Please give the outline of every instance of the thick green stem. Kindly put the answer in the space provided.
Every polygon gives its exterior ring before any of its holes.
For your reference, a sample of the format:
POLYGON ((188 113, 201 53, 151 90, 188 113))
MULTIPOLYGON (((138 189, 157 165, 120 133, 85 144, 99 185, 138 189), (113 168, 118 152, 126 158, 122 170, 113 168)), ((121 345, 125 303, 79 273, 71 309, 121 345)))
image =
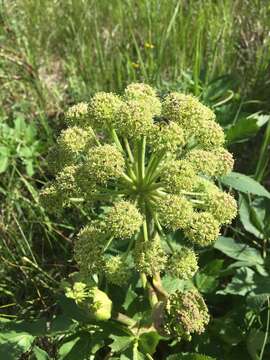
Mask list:
POLYGON ((152 179, 151 179, 155 174, 157 169, 165 154, 165 151, 161 151, 161 152, 155 154, 151 159, 146 170, 145 181, 147 183, 151 183, 152 181, 152 179))
POLYGON ((134 161, 134 157, 132 152, 127 138, 125 136, 123 139, 125 147, 131 163, 135 162, 134 161))
POLYGON ((143 180, 145 176, 145 157, 146 143, 146 139, 144 136, 143 138, 138 145, 138 183, 142 183, 143 180))
POLYGON ((133 327, 136 326, 137 322, 131 318, 121 313, 117 313, 113 315, 112 318, 114 320, 129 327, 133 327))
POLYGON ((112 138, 114 141, 116 145, 121 152, 124 152, 124 150, 121 143, 115 130, 116 129, 114 129, 110 127, 110 130, 112 138))

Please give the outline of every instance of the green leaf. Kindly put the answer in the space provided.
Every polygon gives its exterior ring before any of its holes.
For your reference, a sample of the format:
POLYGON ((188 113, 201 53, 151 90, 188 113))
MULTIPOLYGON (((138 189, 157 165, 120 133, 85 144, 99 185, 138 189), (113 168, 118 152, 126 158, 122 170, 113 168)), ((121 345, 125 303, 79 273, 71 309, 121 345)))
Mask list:
POLYGON ((25 332, 20 332, 20 333, 13 331, 5 333, 0 333, 0 359, 11 360, 15 360, 19 359, 21 355, 25 352, 29 351, 33 342, 35 339, 35 337, 25 332))
POLYGON ((1 154, 0 157, 0 173, 2 173, 6 171, 8 167, 9 163, 9 157, 3 154, 1 154))
POLYGON ((143 353, 147 353, 152 354, 156 351, 156 348, 161 338, 159 334, 155 331, 150 331, 152 332, 146 332, 141 335, 139 339, 139 346, 143 353))
POLYGON ((136 338, 133 336, 125 336, 111 335, 110 338, 114 341, 109 345, 112 351, 117 353, 128 347, 134 340, 136 338))
POLYGON ((82 333, 77 333, 75 336, 71 336, 59 349, 59 360, 88 360, 91 354, 91 350, 92 348, 91 344, 92 338, 93 335, 88 332, 80 332, 82 333))
POLYGON ((251 206, 245 196, 240 196, 239 201, 240 199, 239 213, 240 219, 246 231, 250 232, 251 233, 258 238, 261 239, 263 238, 263 234, 261 232, 256 226, 257 225, 253 223, 251 213, 251 206))
POLYGON ((263 265, 264 261, 262 257, 259 252, 255 249, 243 243, 237 242, 232 238, 220 236, 214 245, 214 247, 228 256, 239 261, 242 261, 250 264, 251 265, 263 265))
POLYGON ((226 139, 229 144, 233 143, 247 139, 253 135, 255 135, 258 131, 260 127, 257 123, 258 120, 254 118, 240 118, 239 120, 226 131, 226 139))
POLYGON ((179 354, 175 354, 171 355, 166 358, 168 360, 203 360, 217 360, 214 358, 206 355, 191 353, 183 353, 179 354))
POLYGON ((207 273, 197 273, 194 278, 195 284, 199 291, 203 293, 213 293, 216 289, 219 283, 219 282, 216 276, 205 274, 207 273))
POLYGON ((57 335, 58 334, 62 334, 68 332, 74 331, 77 326, 78 323, 64 314, 60 315, 58 315, 51 323, 49 334, 51 336, 57 335))
POLYGON ((254 277, 255 273, 252 269, 248 268, 241 268, 236 270, 236 273, 232 280, 227 286, 224 290, 216 292, 219 294, 229 294, 241 296, 244 296, 253 291, 256 289, 256 285, 254 281, 254 277))
POLYGON ((258 355, 260 352, 261 348, 262 348, 265 337, 265 333, 261 331, 254 328, 252 328, 247 338, 247 348, 252 360, 258 360, 258 355))
POLYGON ((36 358, 36 360, 50 360, 50 358, 48 354, 42 349, 37 346, 34 346, 33 348, 33 352, 36 358))
POLYGON ((187 280, 181 280, 167 275, 162 278, 162 284, 164 288, 168 293, 172 293, 176 291, 177 290, 187 290, 193 288, 193 285, 191 281, 187 280))
POLYGON ((229 187, 231 187, 239 191, 244 193, 257 195, 265 197, 270 198, 270 193, 259 183, 250 177, 246 175, 235 172, 231 172, 229 175, 220 177, 221 182, 225 185, 229 187))

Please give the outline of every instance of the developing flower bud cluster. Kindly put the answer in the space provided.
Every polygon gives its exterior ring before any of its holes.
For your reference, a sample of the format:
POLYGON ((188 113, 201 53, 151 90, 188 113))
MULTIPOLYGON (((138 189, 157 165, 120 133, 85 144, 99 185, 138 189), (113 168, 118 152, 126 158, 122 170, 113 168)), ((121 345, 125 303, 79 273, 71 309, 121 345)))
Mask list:
MULTIPOLYGON (((223 147, 225 142, 223 130, 215 121, 214 113, 193 96, 175 92, 168 95, 161 101, 152 87, 142 83, 128 85, 122 96, 99 91, 88 103, 80 103, 70 108, 66 114, 66 129, 61 132, 57 144, 48 157, 50 171, 54 173, 56 179, 43 189, 40 196, 44 207, 60 216, 66 208, 79 209, 91 219, 79 233, 75 245, 75 257, 83 277, 91 278, 95 275, 116 286, 128 284, 130 278, 135 272, 146 279, 162 278, 165 274, 184 280, 191 279, 198 269, 196 248, 212 245, 218 237, 222 224, 229 224, 236 215, 237 209, 235 200, 231 195, 220 190, 215 184, 215 178, 229 173, 234 165, 232 155, 223 147), (181 233, 185 241, 185 246, 175 249, 165 234, 176 231, 181 233), (164 247, 165 240, 169 243, 164 247)), ((204 303, 199 294, 193 292, 172 294, 166 303, 167 334, 178 337, 189 337, 192 332, 201 333, 208 320, 208 314, 204 303)))

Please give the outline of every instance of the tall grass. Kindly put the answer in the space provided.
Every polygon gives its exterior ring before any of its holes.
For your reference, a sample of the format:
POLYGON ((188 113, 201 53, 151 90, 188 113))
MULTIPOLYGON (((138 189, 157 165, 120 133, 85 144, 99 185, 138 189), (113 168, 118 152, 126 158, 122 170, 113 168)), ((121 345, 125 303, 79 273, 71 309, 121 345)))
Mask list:
POLYGON ((259 88, 269 66, 270 54, 269 37, 270 11, 268 2, 259 0, 223 0, 219 1, 205 0, 182 1, 178 0, 163 1, 159 0, 101 0, 69 0, 61 1, 39 0, 4 1, 2 7, 4 22, 11 32, 10 41, 6 44, 26 60, 46 81, 58 86, 57 91, 61 93, 66 91, 79 98, 85 97, 97 90, 121 90, 126 83, 138 79, 146 81, 160 87, 168 82, 185 82, 185 76, 192 75, 194 92, 199 95, 200 80, 206 83, 217 75, 231 73, 240 81, 242 90, 253 92, 255 86, 259 88))

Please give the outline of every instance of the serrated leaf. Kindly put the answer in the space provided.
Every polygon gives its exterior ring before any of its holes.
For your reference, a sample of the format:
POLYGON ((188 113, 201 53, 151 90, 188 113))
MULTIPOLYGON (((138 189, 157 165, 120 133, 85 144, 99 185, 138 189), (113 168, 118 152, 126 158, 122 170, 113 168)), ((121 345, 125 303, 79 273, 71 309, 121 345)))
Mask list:
POLYGON ((256 285, 254 281, 254 277, 255 273, 252 269, 248 268, 241 268, 236 270, 236 273, 232 280, 227 286, 224 290, 218 292, 218 294, 231 294, 240 296, 244 296, 249 293, 256 289, 256 285))
POLYGON ((248 194, 252 194, 265 197, 270 198, 270 194, 261 184, 250 177, 246 175, 240 173, 234 172, 232 172, 228 175, 220 177, 220 181, 225 185, 232 188, 244 193, 248 194))
POLYGON ((176 291, 177 290, 185 290, 193 288, 193 285, 191 281, 187 280, 181 280, 177 278, 174 278, 168 275, 167 275, 162 278, 162 284, 164 288, 168 293, 172 293, 176 291))
POLYGON ((247 263, 251 265, 263 265, 264 261, 260 253, 255 249, 243 243, 237 242, 232 238, 220 236, 214 245, 214 247, 228 256, 239 261, 242 261, 247 263))
POLYGON ((197 273, 194 278, 195 284, 199 291, 203 293, 213 293, 216 289, 219 283, 217 277, 215 276, 209 275, 205 273, 197 273))
POLYGON ((109 345, 112 351, 117 353, 128 347, 134 340, 135 339, 134 336, 125 336, 111 335, 110 338, 114 341, 109 345))

